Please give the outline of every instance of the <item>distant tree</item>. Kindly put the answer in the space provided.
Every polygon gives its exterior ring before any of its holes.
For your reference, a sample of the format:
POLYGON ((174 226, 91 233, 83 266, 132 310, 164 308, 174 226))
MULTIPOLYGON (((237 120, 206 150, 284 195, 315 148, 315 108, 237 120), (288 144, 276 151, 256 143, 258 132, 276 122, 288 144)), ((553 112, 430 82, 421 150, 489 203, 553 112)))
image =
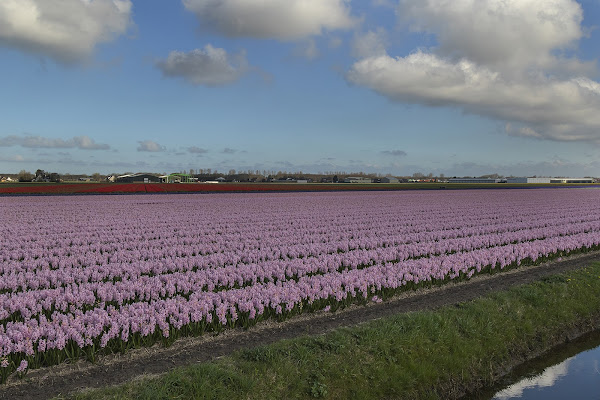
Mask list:
POLYGON ((95 181, 99 182, 103 180, 103 179, 101 174, 96 172, 92 174, 92 179, 95 181))
POLYGON ((61 181, 60 176, 58 173, 52 172, 54 173, 50 173, 48 177, 50 181, 50 182, 54 182, 59 183, 61 181))
POLYGON ((22 170, 21 170, 18 175, 18 178, 19 182, 30 182, 34 179, 34 175, 28 171, 22 170))

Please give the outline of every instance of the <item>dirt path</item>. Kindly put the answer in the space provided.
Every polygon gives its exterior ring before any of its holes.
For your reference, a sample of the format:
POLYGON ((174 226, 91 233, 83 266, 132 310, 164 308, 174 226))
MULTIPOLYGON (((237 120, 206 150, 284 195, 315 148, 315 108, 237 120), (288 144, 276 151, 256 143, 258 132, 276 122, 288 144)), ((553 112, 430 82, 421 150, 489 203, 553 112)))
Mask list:
POLYGON ((535 281, 545 276, 585 267, 595 261, 600 261, 600 252, 594 252, 544 264, 536 267, 527 267, 498 274, 475 277, 469 281, 456 284, 451 283, 440 288, 428 289, 407 293, 387 302, 365 306, 354 306, 335 313, 318 313, 299 316, 281 323, 265 322, 246 331, 239 329, 226 331, 218 335, 207 334, 199 338, 183 338, 167 348, 159 346, 131 351, 124 355, 114 355, 103 357, 95 364, 83 361, 30 371, 24 381, 15 379, 0 387, 0 399, 23 400, 46 399, 60 394, 64 395, 83 388, 98 387, 118 384, 144 375, 159 374, 175 367, 208 361, 244 348, 249 348, 299 336, 321 334, 340 327, 349 326, 399 313, 436 308, 447 305, 468 301, 492 292, 535 281))

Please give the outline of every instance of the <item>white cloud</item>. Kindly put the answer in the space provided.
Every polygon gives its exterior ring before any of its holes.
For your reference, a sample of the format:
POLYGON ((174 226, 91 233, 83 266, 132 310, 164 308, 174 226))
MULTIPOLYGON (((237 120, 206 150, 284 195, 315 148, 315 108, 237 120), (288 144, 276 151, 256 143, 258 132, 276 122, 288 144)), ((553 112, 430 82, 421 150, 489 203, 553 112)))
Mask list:
POLYGON ((362 58, 386 54, 387 33, 384 29, 380 28, 374 31, 370 31, 363 34, 355 34, 352 44, 352 53, 354 57, 362 58))
POLYGON ((126 32, 131 22, 131 12, 132 4, 129 0, 3 0, 0 3, 0 45, 11 47, 36 54, 42 54, 63 63, 73 63, 82 61, 89 57, 98 43, 111 41, 116 37, 126 32))
POLYGON ((219 86, 231 83, 239 79, 248 69, 248 64, 244 53, 236 55, 230 55, 223 49, 214 47, 207 43, 203 50, 196 49, 186 53, 178 51, 172 51, 166 59, 158 61, 156 65, 162 72, 165 77, 180 77, 191 83, 196 85, 213 86, 219 86))
POLYGON ((110 145, 97 143, 91 138, 87 136, 77 136, 66 140, 59 138, 50 138, 39 136, 25 135, 23 136, 12 135, 0 138, 0 146, 4 147, 19 146, 29 148, 77 148, 87 150, 106 150, 110 149, 110 145))
POLYGON ((436 54, 456 60, 466 58, 475 63, 494 67, 504 73, 525 70, 532 67, 548 68, 556 65, 559 61, 552 53, 557 50, 562 50, 573 46, 583 35, 581 24, 584 16, 581 7, 575 0, 456 0, 452 1, 434 0, 401 0, 398 9, 398 16, 414 31, 431 33, 435 35, 439 44, 436 54))
POLYGON ((542 139, 600 141, 600 84, 584 76, 591 64, 555 55, 582 37, 580 5, 571 0, 458 0, 454 1, 432 0, 414 1, 402 0, 398 9, 400 15, 413 30, 434 33, 440 46, 427 50, 419 50, 405 57, 393 57, 385 53, 366 56, 355 63, 347 73, 347 78, 350 82, 367 87, 395 101, 422 105, 455 107, 466 112, 485 116, 506 122, 508 134, 542 139))
POLYGON ((163 146, 151 140, 146 140, 142 141, 138 141, 139 145, 137 149, 138 152, 162 152, 166 150, 165 146, 163 146))
POLYGON ((329 31, 341 29, 349 29, 356 25, 357 20, 350 15, 349 0, 263 0, 259 1, 239 0, 182 0, 185 7, 190 11, 195 13, 201 24, 201 29, 211 30, 230 37, 272 38, 282 40, 295 40, 315 35, 319 35, 325 30, 329 31))

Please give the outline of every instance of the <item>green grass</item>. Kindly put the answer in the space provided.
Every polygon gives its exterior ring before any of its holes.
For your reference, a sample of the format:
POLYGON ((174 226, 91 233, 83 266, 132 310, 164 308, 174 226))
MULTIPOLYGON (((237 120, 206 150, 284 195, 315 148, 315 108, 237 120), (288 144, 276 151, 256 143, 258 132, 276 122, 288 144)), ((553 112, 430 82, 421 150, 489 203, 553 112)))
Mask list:
POLYGON ((547 278, 535 283, 496 293, 474 301, 431 311, 402 314, 353 327, 340 329, 325 335, 282 341, 272 345, 241 351, 215 361, 173 370, 159 377, 73 395, 74 399, 281 399, 311 398, 356 399, 393 398, 422 399, 449 398, 467 388, 491 383, 513 358, 535 353, 547 349, 575 325, 588 324, 600 315, 600 262, 579 271, 547 278))

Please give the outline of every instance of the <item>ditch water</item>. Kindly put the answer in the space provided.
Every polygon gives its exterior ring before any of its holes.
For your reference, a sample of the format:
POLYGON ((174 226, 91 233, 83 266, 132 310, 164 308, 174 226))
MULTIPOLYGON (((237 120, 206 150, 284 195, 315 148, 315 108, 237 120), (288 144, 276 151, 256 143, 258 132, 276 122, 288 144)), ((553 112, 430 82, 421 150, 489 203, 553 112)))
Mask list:
POLYGON ((570 343, 560 346, 541 357, 526 363, 517 368, 497 385, 483 390, 475 394, 464 398, 466 400, 507 400, 511 399, 530 400, 568 399, 589 400, 600 400, 600 330, 570 343))

